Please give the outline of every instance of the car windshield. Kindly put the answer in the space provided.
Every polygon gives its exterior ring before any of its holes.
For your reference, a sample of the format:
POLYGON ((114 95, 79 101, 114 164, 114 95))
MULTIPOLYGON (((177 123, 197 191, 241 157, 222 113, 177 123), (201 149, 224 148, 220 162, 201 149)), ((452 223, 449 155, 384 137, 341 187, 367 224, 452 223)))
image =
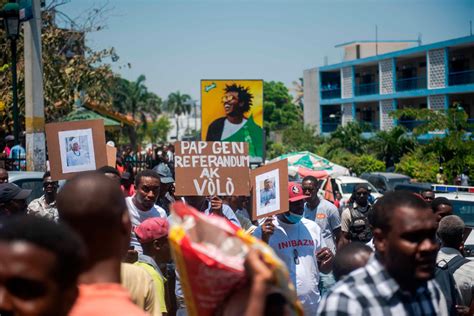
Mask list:
POLYGON ((465 222, 466 226, 474 227, 474 202, 472 201, 464 201, 460 200, 450 199, 451 203, 453 204, 453 208, 454 214, 460 216, 463 220, 465 222))
POLYGON ((396 185, 401 184, 410 183, 409 179, 407 178, 391 178, 393 179, 388 179, 388 181, 392 187, 393 189, 396 185))
MULTIPOLYGON (((341 184, 341 188, 343 192, 343 194, 352 194, 353 191, 355 186, 358 184, 360 184, 360 182, 356 183, 343 183, 341 184)), ((368 186, 371 193, 378 193, 377 189, 371 184, 370 183, 366 183, 368 186)))

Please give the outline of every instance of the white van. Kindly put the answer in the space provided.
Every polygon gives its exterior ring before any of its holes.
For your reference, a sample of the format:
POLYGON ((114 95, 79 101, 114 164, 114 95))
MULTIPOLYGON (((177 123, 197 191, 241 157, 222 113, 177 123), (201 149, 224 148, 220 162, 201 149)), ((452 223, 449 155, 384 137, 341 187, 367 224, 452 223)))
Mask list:
MULTIPOLYGON (((331 182, 333 191, 339 191, 342 195, 343 199, 341 205, 345 204, 348 201, 352 194, 355 186, 358 184, 363 183, 367 185, 369 189, 370 193, 374 199, 380 198, 383 195, 379 193, 375 187, 366 180, 357 177, 347 176, 340 176, 335 178, 331 178, 331 182)), ((326 185, 327 179, 322 182, 320 189, 318 193, 319 196, 324 197, 324 189, 326 185)))

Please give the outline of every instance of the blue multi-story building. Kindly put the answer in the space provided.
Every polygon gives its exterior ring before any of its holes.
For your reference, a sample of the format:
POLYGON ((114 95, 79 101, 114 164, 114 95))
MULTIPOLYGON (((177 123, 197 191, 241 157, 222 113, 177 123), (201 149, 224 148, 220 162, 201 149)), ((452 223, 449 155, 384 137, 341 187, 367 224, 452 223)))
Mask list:
POLYGON ((455 104, 463 107, 472 122, 474 122, 474 35, 430 44, 414 46, 417 41, 384 41, 380 42, 358 41, 337 45, 345 48, 345 60, 340 63, 304 70, 304 123, 314 125, 320 133, 328 133, 333 131, 340 125, 344 125, 352 121, 364 122, 371 125, 374 131, 387 130, 398 124, 412 130, 418 123, 409 117, 396 121, 388 114, 393 110, 407 108, 427 108, 435 110, 444 110, 455 104))

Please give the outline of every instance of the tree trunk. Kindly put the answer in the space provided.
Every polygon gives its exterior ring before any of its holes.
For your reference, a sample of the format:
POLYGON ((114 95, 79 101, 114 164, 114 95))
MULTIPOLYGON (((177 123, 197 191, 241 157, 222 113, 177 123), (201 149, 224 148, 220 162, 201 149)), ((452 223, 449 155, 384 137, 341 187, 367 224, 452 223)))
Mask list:
POLYGON ((127 132, 130 142, 131 147, 135 150, 136 149, 137 141, 137 133, 134 127, 130 126, 127 126, 127 132))
POLYGON ((176 140, 180 140, 178 139, 179 133, 179 115, 176 115, 176 140))

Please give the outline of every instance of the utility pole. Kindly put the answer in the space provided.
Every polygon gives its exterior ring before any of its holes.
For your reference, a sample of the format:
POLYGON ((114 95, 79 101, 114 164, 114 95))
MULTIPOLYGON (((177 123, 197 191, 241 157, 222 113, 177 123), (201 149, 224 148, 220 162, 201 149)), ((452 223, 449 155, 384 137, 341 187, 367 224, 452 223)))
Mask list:
POLYGON ((12 62, 12 90, 13 94, 12 95, 13 109, 14 131, 14 144, 17 145, 20 143, 20 129, 19 116, 18 101, 17 80, 18 82, 17 75, 17 39, 10 39, 11 46, 12 62))
POLYGON ((28 171, 46 171, 45 124, 44 107, 43 86, 42 48, 41 37, 41 0, 32 0, 32 6, 33 18, 24 23, 24 45, 25 67, 25 113, 27 168, 28 171))
MULTIPOLYGON (((194 126, 195 134, 194 132, 195 136, 194 134, 195 138, 197 135, 197 101, 196 99, 193 103, 194 107, 194 126)), ((196 140, 198 139, 193 139, 196 140)))

